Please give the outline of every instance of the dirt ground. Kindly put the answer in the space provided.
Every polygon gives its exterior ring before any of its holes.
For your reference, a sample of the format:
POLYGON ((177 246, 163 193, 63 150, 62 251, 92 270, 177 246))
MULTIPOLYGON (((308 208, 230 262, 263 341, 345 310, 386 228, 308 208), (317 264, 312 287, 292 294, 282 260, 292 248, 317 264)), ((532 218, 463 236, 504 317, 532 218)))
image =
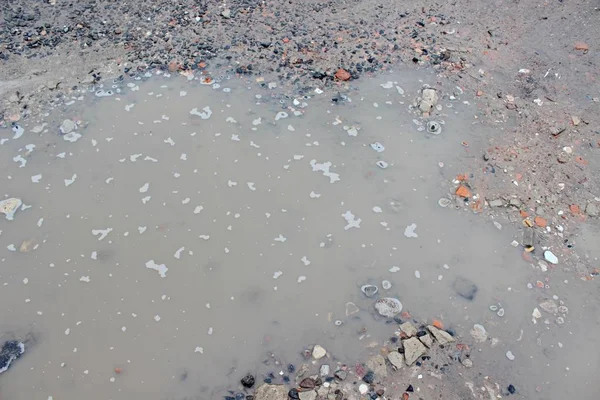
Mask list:
POLYGON ((600 201, 599 115, 600 99, 598 44, 600 7, 596 1, 499 1, 477 2, 462 0, 447 2, 382 0, 362 1, 267 1, 249 0, 219 1, 94 0, 16 0, 0 4, 0 127, 31 119, 65 101, 75 87, 91 87, 98 82, 137 74, 150 68, 167 69, 173 73, 202 72, 209 80, 229 76, 264 77, 264 82, 277 81, 282 96, 302 94, 319 86, 343 93, 352 89, 355 81, 402 64, 435 69, 440 80, 452 80, 459 91, 476 95, 480 124, 494 126, 504 133, 494 136, 483 135, 476 143, 463 141, 463 174, 447 184, 452 195, 460 184, 468 188, 474 196, 455 198, 457 207, 487 216, 508 218, 524 231, 535 230, 534 251, 522 253, 526 260, 544 259, 544 250, 550 247, 564 268, 583 280, 594 280, 600 266, 589 246, 580 245, 581 232, 597 232, 600 201))

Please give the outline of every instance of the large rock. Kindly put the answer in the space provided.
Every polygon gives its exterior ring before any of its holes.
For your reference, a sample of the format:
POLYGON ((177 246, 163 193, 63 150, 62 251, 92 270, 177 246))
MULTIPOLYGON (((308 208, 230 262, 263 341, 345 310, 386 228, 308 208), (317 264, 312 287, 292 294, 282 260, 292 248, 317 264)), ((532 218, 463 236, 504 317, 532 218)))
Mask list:
POLYGON ((310 391, 300 392, 299 393, 299 399, 302 400, 315 400, 317 397, 317 392, 313 390, 308 390, 310 391))
POLYGON ((418 338, 414 337, 405 340, 402 342, 404 347, 404 353, 405 361, 408 366, 412 365, 416 360, 427 352, 427 348, 420 342, 418 338))
POLYGON ((312 352, 312 356, 316 359, 320 359, 326 355, 326 351, 323 347, 319 345, 315 345, 312 352))
POLYGON ((409 337, 411 337, 417 334, 417 330, 415 326, 409 321, 407 321, 400 325, 400 329, 409 337))
POLYGON ((381 315, 388 318, 392 318, 401 312, 403 307, 401 302, 395 298, 384 298, 377 300, 375 304, 375 308, 378 312, 381 315))
POLYGON ((387 369, 386 365, 385 360, 382 355, 377 355, 368 360, 366 364, 368 368, 374 372, 377 378, 383 378, 387 377, 387 369))
POLYGON ((254 400, 288 400, 288 389, 283 385, 274 385, 266 383, 257 388, 254 394, 254 400))
POLYGON ((404 356, 400 353, 396 351, 391 351, 387 356, 389 361, 392 365, 394 368, 399 369, 403 367, 404 361, 404 356))
POLYGON ((436 326, 428 325, 427 328, 438 342, 441 344, 439 345, 444 345, 448 343, 455 342, 455 338, 451 336, 448 332, 441 330, 435 327, 436 326))
POLYGON ((421 342, 426 346, 429 348, 431 348, 433 344, 433 339, 430 334, 429 334, 425 333, 427 334, 418 337, 421 342))

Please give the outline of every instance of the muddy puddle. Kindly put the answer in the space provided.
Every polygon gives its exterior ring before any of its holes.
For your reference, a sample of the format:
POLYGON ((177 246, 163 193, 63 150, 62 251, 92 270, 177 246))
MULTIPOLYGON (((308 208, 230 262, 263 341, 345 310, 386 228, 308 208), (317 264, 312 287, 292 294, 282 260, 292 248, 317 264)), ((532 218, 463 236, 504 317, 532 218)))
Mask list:
POLYGON ((12 221, 0 220, 1 338, 27 340, 27 352, 0 377, 2 398, 69 399, 93 394, 100 399, 158 398, 218 398, 248 371, 262 377, 285 369, 284 365, 274 365, 270 352, 283 364, 300 362, 302 349, 317 342, 336 359, 350 364, 370 353, 395 331, 390 321, 378 315, 372 306, 378 297, 398 297, 406 311, 420 320, 440 319, 460 336, 468 338, 474 323, 485 325, 490 339, 473 352, 472 360, 480 372, 516 385, 524 396, 583 393, 600 363, 575 342, 594 339, 572 325, 571 320, 592 315, 581 292, 567 302, 569 313, 561 327, 549 313, 532 322, 532 312, 542 299, 564 300, 559 290, 578 282, 545 281, 539 269, 522 260, 522 249, 510 245, 519 236, 508 221, 493 222, 456 209, 454 198, 445 203, 450 183, 478 153, 475 146, 490 130, 479 123, 474 99, 453 86, 440 86, 434 74, 410 71, 365 80, 346 96, 312 91, 304 98, 279 98, 275 85, 259 87, 254 80, 224 79, 216 85, 162 75, 102 87, 103 92, 73 95, 72 103, 50 113, 45 120, 2 131, 1 162, 3 195, 23 200, 12 221), (411 105, 425 84, 435 86, 441 95, 432 128, 411 105), (457 294, 457 280, 475 289, 472 301, 457 294), (377 285, 378 293, 370 299, 360 291, 363 284, 377 285))

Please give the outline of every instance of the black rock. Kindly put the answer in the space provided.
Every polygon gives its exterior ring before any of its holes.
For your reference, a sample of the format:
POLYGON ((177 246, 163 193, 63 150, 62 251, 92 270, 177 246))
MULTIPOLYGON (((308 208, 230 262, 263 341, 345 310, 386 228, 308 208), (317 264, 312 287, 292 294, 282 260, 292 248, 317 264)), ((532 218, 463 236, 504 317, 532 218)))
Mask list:
POLYGON ((0 353, 0 373, 5 372, 10 366, 12 362, 20 357, 24 352, 25 348, 23 343, 19 341, 14 340, 12 341, 6 341, 2 346, 0 353))
POLYGON ((514 394, 516 392, 516 388, 511 384, 509 384, 508 389, 508 390, 510 394, 514 394))
POLYGON ((372 384, 374 380, 375 376, 375 375, 373 371, 368 371, 363 377, 362 379, 365 383, 372 384))
POLYGON ((348 374, 347 371, 343 370, 339 370, 335 372, 335 377, 339 380, 345 380, 348 374))
POLYGON ((299 394, 297 389, 293 388, 288 392, 288 397, 291 399, 295 400, 299 399, 299 394))
POLYGON ((406 389, 405 391, 408 392, 412 392, 410 393, 414 392, 414 389, 412 385, 409 385, 406 389))
POLYGON ((244 387, 249 388, 253 387, 255 383, 255 377, 249 374, 247 375, 241 379, 241 383, 244 387))
POLYGON ((476 285, 471 281, 467 279, 462 277, 458 277, 454 282, 453 287, 457 294, 466 299, 471 301, 473 300, 478 289, 476 285))
POLYGON ((314 379, 313 379, 309 377, 302 380, 299 385, 301 388, 310 389, 314 389, 316 384, 314 379))
POLYGON ((293 364, 289 364, 287 368, 287 369, 290 374, 295 372, 295 366, 293 364))

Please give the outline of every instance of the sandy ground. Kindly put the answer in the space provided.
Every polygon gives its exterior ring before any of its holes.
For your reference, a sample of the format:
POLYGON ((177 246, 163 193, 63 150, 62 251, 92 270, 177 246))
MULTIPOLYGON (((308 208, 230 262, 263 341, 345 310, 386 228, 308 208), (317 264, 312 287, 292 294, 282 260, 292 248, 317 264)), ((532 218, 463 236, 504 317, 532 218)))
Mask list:
POLYGON ((490 217, 508 218, 523 231, 536 230, 534 252, 522 254, 526 260, 542 259, 546 245, 560 258, 560 267, 587 281, 598 274, 598 259, 589 245, 583 245, 580 232, 598 232, 599 181, 600 163, 597 153, 600 147, 598 69, 599 6, 595 1, 507 1, 475 2, 464 0, 442 3, 409 1, 226 1, 115 1, 17 0, 0 4, 0 107, 3 126, 32 119, 65 100, 75 88, 134 74, 149 68, 161 68, 175 73, 202 72, 208 79, 228 76, 264 77, 264 82, 277 81, 282 96, 298 95, 317 85, 349 93, 355 81, 402 64, 434 69, 440 81, 452 81, 460 92, 475 96, 481 122, 504 132, 494 136, 484 133, 474 140, 471 132, 462 139, 464 176, 448 181, 448 191, 453 194, 461 183, 476 196, 456 199, 458 207, 490 217), (562 227, 560 232, 546 230, 549 225, 562 227))

